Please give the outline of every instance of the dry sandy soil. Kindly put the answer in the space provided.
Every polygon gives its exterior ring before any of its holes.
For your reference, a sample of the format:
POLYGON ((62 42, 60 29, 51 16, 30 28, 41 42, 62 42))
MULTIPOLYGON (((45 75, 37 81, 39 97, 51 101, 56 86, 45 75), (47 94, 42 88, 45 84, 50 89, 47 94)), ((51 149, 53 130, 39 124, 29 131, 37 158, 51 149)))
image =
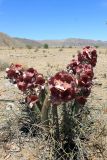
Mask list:
MULTIPOLYGON (((4 62, 8 64, 14 63, 18 63, 22 64, 26 67, 32 67, 36 68, 39 72, 45 75, 49 74, 50 75, 61 69, 66 67, 73 55, 77 54, 77 51, 81 49, 82 48, 68 48, 70 49, 65 48, 61 51, 57 48, 55 49, 38 49, 38 51, 34 49, 29 49, 31 50, 25 49, 15 49, 11 50, 7 49, 1 49, 0 52, 0 65, 3 65, 4 62)), ((96 79, 94 81, 94 85, 92 89, 92 93, 89 99, 90 102, 91 100, 90 106, 94 106, 95 109, 99 109, 95 112, 94 110, 93 118, 97 120, 99 125, 96 127, 98 127, 103 124, 103 125, 107 126, 107 49, 100 49, 99 47, 98 52, 98 62, 96 67, 94 70, 96 79)), ((14 148, 13 149, 10 153, 8 148, 4 147, 1 144, 0 153, 0 159, 3 160, 7 160, 5 159, 12 160, 34 160, 39 159, 37 160, 41 159, 36 157, 35 149, 31 149, 31 147, 26 145, 27 146, 20 151, 17 149, 18 146, 14 146, 15 141, 14 143, 10 145, 14 148)), ((1 71, 0 76, 0 99, 12 99, 17 101, 18 98, 20 98, 20 92, 15 88, 8 83, 8 80, 4 79, 5 73, 5 71, 1 71)), ((17 104, 15 103, 10 104, 10 102, 0 102, 0 119, 1 123, 4 116, 8 119, 8 114, 7 116, 5 112, 4 114, 4 110, 11 112, 9 107, 11 104, 17 115, 18 111, 17 104)), ((105 147, 107 150, 107 131, 104 136, 103 142, 106 147, 105 147)), ((92 160, 100 160, 103 158, 96 158, 93 156, 92 160)), ((107 151, 104 152, 105 160, 107 159, 106 157, 107 151)), ((39 149, 36 145, 36 153, 38 149, 39 149)))

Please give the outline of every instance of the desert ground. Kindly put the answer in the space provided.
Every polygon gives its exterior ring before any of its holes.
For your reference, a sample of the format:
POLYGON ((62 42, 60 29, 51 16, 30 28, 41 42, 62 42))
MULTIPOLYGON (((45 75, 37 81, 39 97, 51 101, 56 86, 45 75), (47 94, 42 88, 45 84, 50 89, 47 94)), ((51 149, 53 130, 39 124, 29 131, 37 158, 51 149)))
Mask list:
MULTIPOLYGON (((70 61, 74 55, 76 55, 78 50, 81 50, 81 48, 63 48, 61 49, 57 48, 41 49, 43 48, 35 49, 16 49, 0 48, 0 70, 1 68, 0 75, 0 124, 6 123, 4 122, 7 120, 13 118, 13 123, 15 123, 16 117, 14 116, 18 116, 19 109, 18 108, 18 103, 15 103, 20 99, 21 95, 20 91, 9 83, 7 79, 5 79, 5 68, 9 66, 12 63, 17 63, 21 64, 25 67, 34 67, 39 72, 46 76, 51 75, 55 73, 60 70, 64 69, 66 66, 70 61), (16 115, 12 116, 14 111, 16 115), (6 100, 13 100, 12 102, 6 100)), ((107 130, 106 132, 107 126, 107 49, 105 48, 99 48, 97 49, 98 57, 98 61, 96 66, 94 70, 95 76, 94 76, 92 92, 87 103, 88 103, 89 107, 93 107, 94 108, 93 113, 93 117, 96 121, 96 125, 95 130, 99 130, 101 129, 99 128, 104 126, 104 133, 102 132, 97 136, 101 136, 102 139, 100 139, 102 144, 104 148, 104 152, 103 156, 97 156, 96 151, 95 152, 95 156, 94 153, 90 159, 91 160, 100 160, 107 159, 107 130)), ((34 147, 32 143, 28 144, 26 139, 25 145, 23 145, 20 151, 19 146, 18 147, 16 141, 10 142, 8 142, 8 146, 6 143, 0 142, 0 159, 3 160, 39 160, 40 158, 36 155, 39 149, 40 149, 38 145, 34 147)), ((93 140, 96 146, 98 145, 95 139, 94 135, 91 140, 93 140)), ((2 128, 1 124, 0 130, 2 128)), ((16 127, 16 130, 14 130, 18 132, 16 127)), ((0 134, 0 136, 2 135, 4 134, 0 134)), ((98 150, 98 146, 97 148, 96 150, 98 150)), ((41 144, 40 147, 42 148, 41 144)), ((5 132, 4 135, 5 137, 5 132)))

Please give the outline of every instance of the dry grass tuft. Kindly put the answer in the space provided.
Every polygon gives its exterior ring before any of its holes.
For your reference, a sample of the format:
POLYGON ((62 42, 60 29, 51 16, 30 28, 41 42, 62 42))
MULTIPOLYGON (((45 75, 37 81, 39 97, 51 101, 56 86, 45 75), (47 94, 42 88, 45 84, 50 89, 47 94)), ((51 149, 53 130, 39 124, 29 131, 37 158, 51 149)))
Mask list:
POLYGON ((2 60, 0 60, 0 71, 5 71, 7 67, 8 68, 10 65, 6 62, 5 62, 2 60))

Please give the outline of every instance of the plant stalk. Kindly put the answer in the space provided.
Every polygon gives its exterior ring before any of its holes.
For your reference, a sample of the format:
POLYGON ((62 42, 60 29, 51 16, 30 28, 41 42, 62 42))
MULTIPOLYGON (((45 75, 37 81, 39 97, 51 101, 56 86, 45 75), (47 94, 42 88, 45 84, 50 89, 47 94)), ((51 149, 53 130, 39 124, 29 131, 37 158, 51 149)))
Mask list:
POLYGON ((58 116, 58 112, 57 107, 58 106, 54 105, 52 107, 53 120, 53 124, 55 127, 54 137, 57 142, 60 138, 59 133, 59 127, 58 116))
POLYGON ((43 124, 45 128, 49 128, 49 122, 48 115, 50 103, 49 95, 47 95, 44 101, 43 106, 41 112, 41 118, 42 124, 43 124))

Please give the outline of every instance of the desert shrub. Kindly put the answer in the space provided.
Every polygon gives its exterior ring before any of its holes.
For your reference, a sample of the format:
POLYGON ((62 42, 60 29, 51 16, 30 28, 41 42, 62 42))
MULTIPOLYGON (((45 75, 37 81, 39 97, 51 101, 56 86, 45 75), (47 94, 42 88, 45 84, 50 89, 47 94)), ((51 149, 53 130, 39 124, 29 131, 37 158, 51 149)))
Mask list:
POLYGON ((49 48, 48 44, 44 44, 43 48, 44 46, 44 49, 48 49, 49 48))
POLYGON ((27 49, 32 49, 32 46, 28 44, 26 46, 27 49))
POLYGON ((72 48, 72 46, 69 46, 69 48, 72 48))
POLYGON ((47 52, 45 51, 47 50, 43 50, 43 53, 47 52))
POLYGON ((101 50, 100 52, 99 50, 99 54, 102 54, 101 50))
POLYGON ((59 50, 60 52, 63 51, 63 48, 60 48, 59 50))
POLYGON ((46 53, 44 56, 45 57, 47 57, 46 53))
POLYGON ((0 71, 2 71, 7 70, 5 69, 9 67, 9 64, 6 62, 2 60, 0 60, 0 71))
POLYGON ((23 69, 22 65, 16 64, 17 65, 12 64, 6 71, 7 75, 11 82, 17 85, 18 89, 22 92, 25 97, 25 101, 26 111, 30 120, 30 124, 27 127, 29 131, 29 128, 33 128, 32 125, 36 124, 41 123, 43 129, 43 133, 45 133, 49 136, 50 135, 53 137, 54 141, 53 149, 54 159, 59 159, 63 156, 63 159, 78 159, 82 160, 88 157, 86 154, 85 149, 80 142, 84 139, 86 140, 85 135, 85 130, 83 133, 86 123, 86 118, 88 114, 88 110, 86 105, 87 99, 91 92, 93 76, 94 76, 93 68, 96 66, 97 59, 97 55, 96 50, 88 46, 84 48, 83 47, 83 51, 78 53, 77 59, 75 58, 67 65, 66 69, 58 72, 54 75, 46 79, 42 74, 37 72, 37 70, 33 68, 29 68, 25 70, 23 69), (59 147, 60 143, 62 147, 59 147))
POLYGON ((37 48, 33 51, 36 52, 40 51, 39 50, 39 48, 37 48))
POLYGON ((97 45, 93 46, 96 48, 99 48, 99 46, 97 45))
POLYGON ((16 49, 14 48, 16 47, 12 47, 12 50, 16 49))

